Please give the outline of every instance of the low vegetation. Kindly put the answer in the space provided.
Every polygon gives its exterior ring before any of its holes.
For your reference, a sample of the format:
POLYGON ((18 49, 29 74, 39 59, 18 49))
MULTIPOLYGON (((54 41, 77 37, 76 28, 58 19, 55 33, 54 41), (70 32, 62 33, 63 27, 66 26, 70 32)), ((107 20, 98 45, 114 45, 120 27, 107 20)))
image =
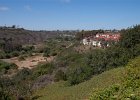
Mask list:
POLYGON ((38 66, 34 69, 32 71, 32 76, 31 74, 32 79, 35 79, 39 77, 40 76, 47 74, 51 74, 52 73, 54 68, 53 63, 40 63, 42 64, 38 64, 38 66))
MULTIPOLYGON (((97 100, 99 97, 104 98, 104 95, 108 99, 112 98, 122 92, 122 95, 120 98, 125 98, 125 94, 122 91, 126 88, 126 92, 130 96, 128 92, 132 93, 132 94, 136 92, 127 88, 135 88, 137 91, 137 88, 133 87, 133 83, 129 82, 129 86, 126 82, 122 82, 121 79, 125 75, 121 73, 126 70, 126 69, 121 66, 126 66, 130 59, 134 59, 136 57, 140 55, 140 25, 124 30, 121 30, 121 38, 119 42, 107 48, 89 48, 79 52, 77 48, 81 45, 78 40, 84 35, 86 36, 86 31, 80 32, 76 35, 81 36, 76 40, 67 37, 63 38, 58 37, 54 39, 48 39, 43 45, 43 47, 36 49, 36 46, 30 45, 22 46, 18 45, 11 49, 6 49, 10 51, 5 51, 3 48, 0 52, 0 56, 3 58, 8 58, 18 56, 19 60, 23 60, 27 57, 37 53, 43 53, 43 56, 48 57, 54 57, 55 59, 51 62, 47 61, 38 63, 36 67, 31 70, 26 68, 19 70, 11 77, 6 80, 2 76, 0 80, 4 82, 1 83, 1 89, 2 89, 1 93, 9 98, 21 98, 27 100, 34 98, 39 98, 46 100, 46 99, 53 100, 57 99, 62 100, 66 99, 68 100, 83 99, 87 99, 92 91, 91 88, 95 88, 95 92, 92 93, 91 100, 97 97, 97 100), (32 94, 36 89, 40 89, 33 96, 32 94), (49 85, 43 90, 39 88, 44 87, 44 86, 49 85), (25 83, 24 85, 21 83, 25 83), (112 86, 110 85, 115 84, 112 86), (128 87, 125 86, 128 85, 128 87)), ((3 73, 12 68, 13 64, 8 64, 4 62, 0 61, 0 71, 7 70, 3 73)), ((130 73, 124 74, 126 75, 125 79, 129 81, 129 75, 134 68, 130 68, 130 73)), ((134 83, 139 87, 137 84, 138 83, 134 78, 134 83)), ((91 34, 91 32, 87 31, 87 34, 91 34)), ((96 34, 96 30, 92 33, 96 34)), ((134 70, 132 73, 136 73, 134 70)), ((138 74, 134 74, 135 77, 138 74)), ((132 78, 130 74, 130 80, 132 78)), ((1 98, 4 100, 5 97, 1 98)), ((134 65, 136 64, 131 64, 134 65)))
POLYGON ((11 63, 8 63, 0 60, 0 74, 7 74, 10 70, 14 69, 12 70, 16 69, 15 70, 18 68, 15 64, 11 63))
POLYGON ((93 94, 90 98, 90 100, 104 100, 102 99, 109 100, 123 100, 127 99, 132 100, 139 100, 140 98, 140 72, 139 74, 140 68, 140 57, 136 58, 135 60, 133 60, 130 62, 129 63, 126 67, 126 71, 122 81, 122 83, 112 85, 109 87, 99 91, 93 92, 93 94))
MULTIPOLYGON (((133 28, 131 28, 124 31, 123 29, 122 37, 119 43, 112 46, 108 48, 104 49, 95 49, 88 51, 90 52, 82 53, 82 54, 78 52, 74 52, 74 50, 71 50, 71 53, 68 54, 62 53, 65 54, 63 62, 69 63, 68 66, 68 72, 66 73, 68 77, 67 78, 68 82, 72 85, 74 85, 84 81, 91 77, 93 75, 99 74, 110 69, 126 65, 128 63, 129 59, 132 59, 139 55, 140 55, 140 42, 139 40, 140 36, 139 32, 140 30, 140 26, 136 26, 133 28), (66 56, 67 54, 68 56, 66 56), (68 60, 66 59, 68 58, 68 60), (130 37, 132 38, 129 38, 130 37), (71 62, 73 63, 70 63, 71 62), (70 78, 71 77, 73 78, 70 78)), ((63 55, 62 56, 63 58, 63 55)))
POLYGON ((60 81, 53 84, 51 84, 34 92, 33 95, 33 96, 37 96, 40 97, 36 100, 57 100, 55 99, 60 100, 79 100, 88 99, 91 94, 91 92, 92 94, 94 89, 94 91, 96 90, 100 90, 108 87, 112 85, 112 84, 116 84, 121 82, 121 77, 122 77, 125 70, 125 68, 121 67, 122 68, 118 68, 114 69, 104 72, 101 74, 94 76, 92 76, 92 78, 84 82, 80 83, 76 85, 70 86, 67 85, 67 81, 60 81))
POLYGON ((55 99, 62 100, 79 100, 83 99, 98 100, 119 100, 126 99, 135 100, 139 100, 140 92, 139 94, 140 89, 139 70, 140 57, 138 57, 133 60, 132 60, 124 67, 117 68, 104 72, 101 74, 94 76, 89 80, 84 82, 77 85, 71 86, 67 86, 67 82, 65 81, 61 81, 54 84, 49 85, 44 88, 41 89, 36 91, 34 94, 39 96, 38 100, 47 100, 45 99, 51 100, 55 99))

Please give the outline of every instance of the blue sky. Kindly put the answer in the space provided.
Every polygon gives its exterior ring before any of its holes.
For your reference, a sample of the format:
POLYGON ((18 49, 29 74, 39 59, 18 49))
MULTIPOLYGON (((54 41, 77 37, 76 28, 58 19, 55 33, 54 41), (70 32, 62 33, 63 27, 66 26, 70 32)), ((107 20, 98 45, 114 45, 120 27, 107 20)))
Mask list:
POLYGON ((43 30, 55 30, 59 29, 59 30, 84 29, 86 30, 91 29, 89 30, 96 29, 112 29, 116 28, 117 29, 126 28, 133 25, 140 24, 140 0, 0 0, 0 24, 1 26, 6 24, 7 26, 12 25, 18 25, 27 29, 31 29, 38 30, 42 29, 43 30))

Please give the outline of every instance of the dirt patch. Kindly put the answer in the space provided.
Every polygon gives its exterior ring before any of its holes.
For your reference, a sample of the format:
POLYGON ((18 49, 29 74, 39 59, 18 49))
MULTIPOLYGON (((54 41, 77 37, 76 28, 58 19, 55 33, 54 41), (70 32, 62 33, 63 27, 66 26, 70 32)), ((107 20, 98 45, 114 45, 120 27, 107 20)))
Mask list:
POLYGON ((14 63, 20 68, 18 69, 27 68, 31 69, 34 68, 38 63, 43 62, 47 62, 45 61, 50 62, 55 58, 53 57, 43 57, 43 54, 38 54, 30 57, 25 58, 25 60, 21 61, 19 61, 17 57, 16 57, 9 59, 1 59, 4 61, 10 63, 14 63))

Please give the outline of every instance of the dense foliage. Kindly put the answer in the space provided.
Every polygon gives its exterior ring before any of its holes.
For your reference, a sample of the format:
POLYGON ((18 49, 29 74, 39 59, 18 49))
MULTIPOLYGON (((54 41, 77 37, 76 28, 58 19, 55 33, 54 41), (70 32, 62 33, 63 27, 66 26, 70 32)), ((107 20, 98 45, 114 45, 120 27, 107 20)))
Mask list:
POLYGON ((136 46, 136 45, 140 43, 140 25, 137 25, 131 28, 125 29, 127 30, 122 30, 122 33, 124 34, 121 35, 120 46, 127 48, 132 48, 136 46))
POLYGON ((126 65, 129 60, 139 55, 140 55, 140 25, 138 26, 133 27, 135 28, 129 28, 125 30, 122 30, 121 38, 119 43, 115 44, 112 46, 108 48, 104 49, 94 49, 89 51, 89 52, 81 54, 78 52, 76 52, 73 50, 70 51, 69 54, 63 52, 63 54, 66 56, 61 55, 62 57, 60 58, 64 57, 63 60, 65 66, 69 66, 66 74, 68 74, 67 77, 68 82, 72 85, 77 84, 87 79, 92 75, 98 74, 110 69, 126 65), (71 62, 73 63, 70 63, 71 62))
MULTIPOLYGON (((34 82, 37 82, 42 85, 41 82, 52 81, 56 81, 63 80, 67 81, 68 85, 73 85, 78 84, 87 80, 93 76, 94 75, 99 74, 110 69, 126 65, 130 59, 132 59, 139 55, 140 55, 140 25, 130 28, 121 31, 121 38, 119 43, 115 44, 108 48, 96 48, 93 49, 91 48, 87 50, 85 46, 82 48, 86 49, 85 52, 78 50, 75 49, 79 47, 83 47, 80 45, 82 44, 77 44, 77 42, 69 41, 69 39, 63 39, 60 41, 59 39, 46 41, 46 46, 42 49, 38 51, 35 51, 35 47, 31 46, 21 47, 20 49, 16 49, 13 51, 0 51, 0 58, 8 58, 16 56, 19 56, 19 60, 24 60, 25 53, 31 56, 33 52, 39 52, 44 53, 44 56, 47 57, 52 56, 56 56, 56 58, 53 62, 49 63, 48 62, 44 63, 39 63, 35 69, 31 70, 27 69, 23 69, 17 72, 16 76, 15 74, 8 82, 6 87, 6 85, 2 84, 1 87, 3 89, 8 88, 7 89, 3 91, 3 90, 1 92, 3 96, 7 95, 9 96, 13 95, 15 97, 13 98, 20 97, 31 99, 30 95, 31 95, 34 84, 37 84, 34 82), (12 94, 11 90, 12 88, 13 92, 12 94), (21 83, 25 83, 24 85, 21 83), (51 77, 52 79, 49 78, 51 77)), ((101 97, 113 95, 122 89, 122 88, 127 90, 127 88, 120 85, 115 85, 101 93, 99 93, 99 95, 101 94, 101 97)), ((6 73, 8 69, 15 68, 15 65, 6 63, 1 61, 0 62, 0 71, 6 73)), ((86 31, 82 31, 82 35, 81 33, 76 34, 80 36, 76 38, 81 40, 82 36, 86 36, 86 31)), ((97 31, 88 31, 87 35, 96 34, 97 31)), ((130 82, 130 86, 134 84, 130 82)), ((1 82, 4 79, 0 79, 1 82)), ((127 83, 124 83, 125 87, 127 83)), ((132 90, 128 91, 131 92, 132 90)), ((132 78, 131 76, 130 79, 132 78)))
POLYGON ((6 74, 8 71, 13 69, 17 69, 17 66, 16 65, 11 63, 7 63, 3 61, 0 60, 0 74, 6 74))
POLYGON ((140 57, 136 58, 136 59, 131 61, 126 67, 127 68, 126 73, 126 75, 121 79, 123 79, 122 82, 123 80, 122 84, 117 84, 110 87, 106 89, 99 91, 94 92, 94 93, 90 98, 90 100, 104 100, 102 99, 109 100, 122 100, 126 99, 133 100, 139 100, 140 98, 140 72, 139 74, 140 68, 140 57))
POLYGON ((13 44, 10 44, 11 45, 6 48, 6 51, 5 48, 2 47, 0 47, 1 50, 0 50, 0 59, 12 58, 12 57, 17 57, 22 55, 23 56, 23 55, 31 55, 31 53, 35 52, 35 49, 34 46, 25 46, 25 47, 23 47, 21 45, 18 45, 16 44, 16 47, 13 46, 13 44), (7 48, 9 48, 7 49, 7 48), (8 50, 8 51, 7 51, 8 50))
POLYGON ((40 76, 47 74, 51 74, 53 71, 54 67, 52 63, 44 63, 42 64, 38 64, 38 65, 34 70, 33 68, 31 77, 34 79, 35 79, 40 76))

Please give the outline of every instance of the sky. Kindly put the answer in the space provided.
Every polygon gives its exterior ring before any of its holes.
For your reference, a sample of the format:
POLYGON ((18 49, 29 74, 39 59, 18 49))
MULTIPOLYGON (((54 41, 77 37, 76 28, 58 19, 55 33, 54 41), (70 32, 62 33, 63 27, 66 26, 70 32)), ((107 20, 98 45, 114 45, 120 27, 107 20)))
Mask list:
POLYGON ((8 25, 6 26, 16 25, 20 27, 23 27, 27 29, 36 30, 80 30, 85 29, 83 30, 104 29, 120 29, 130 27, 137 24, 140 24, 140 0, 0 0, 0 26, 8 25))

